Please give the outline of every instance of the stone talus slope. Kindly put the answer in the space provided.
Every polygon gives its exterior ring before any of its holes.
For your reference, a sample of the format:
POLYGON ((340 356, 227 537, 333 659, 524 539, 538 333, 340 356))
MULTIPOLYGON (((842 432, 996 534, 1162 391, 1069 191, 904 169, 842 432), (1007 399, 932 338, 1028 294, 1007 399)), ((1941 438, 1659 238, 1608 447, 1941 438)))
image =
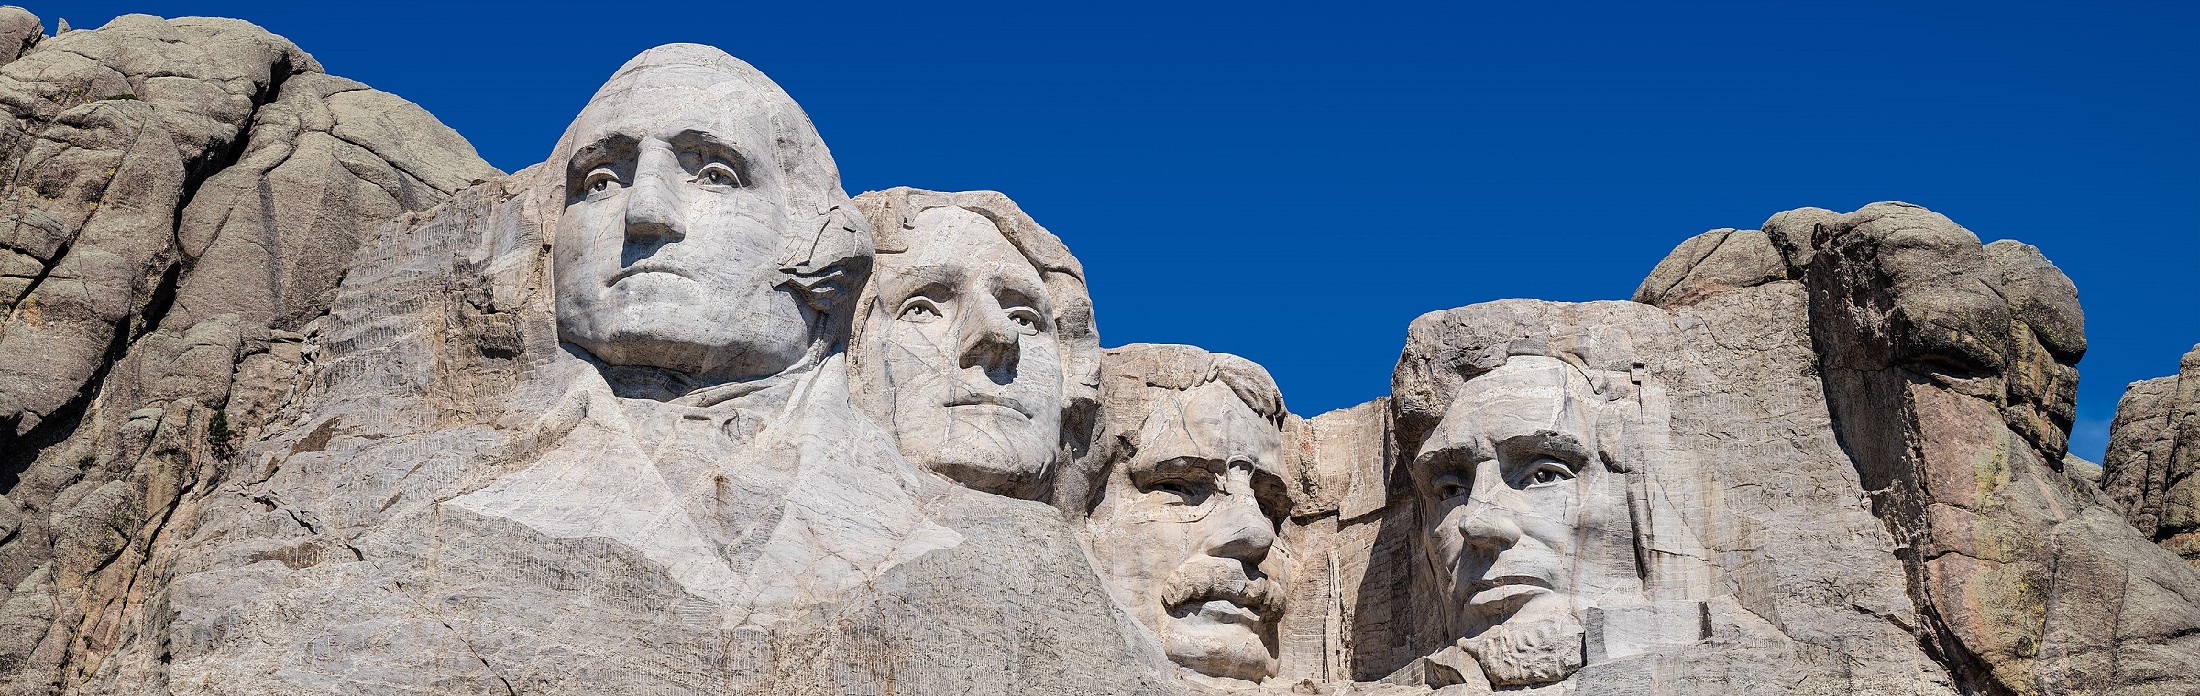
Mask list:
POLYGON ((251 24, 227 19, 125 16, 101 28, 41 36, 37 18, 16 7, 0 9, 0 103, 10 118, 0 122, 0 313, 0 530, 0 582, 14 591, 0 611, 0 665, 16 690, 40 691, 89 677, 146 614, 136 608, 166 573, 154 549, 171 520, 189 513, 193 492, 224 476, 229 458, 289 396, 316 318, 325 313, 359 239, 406 211, 425 209, 479 179, 498 175, 457 134, 405 100, 329 74, 298 47, 251 24))
POLYGON ((2200 345, 2182 357, 2179 374, 2132 383, 2118 404, 2105 459, 2102 487, 2120 506, 2128 520, 2145 535, 2200 568, 2200 475, 2200 414, 2200 345))

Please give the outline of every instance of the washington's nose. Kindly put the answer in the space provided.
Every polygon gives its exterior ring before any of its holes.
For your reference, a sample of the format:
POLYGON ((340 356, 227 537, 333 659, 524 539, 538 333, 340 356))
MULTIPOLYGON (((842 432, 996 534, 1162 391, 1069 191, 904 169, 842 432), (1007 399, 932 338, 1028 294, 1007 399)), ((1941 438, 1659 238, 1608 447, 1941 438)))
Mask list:
POLYGON ((1277 541, 1272 523, 1261 511, 1256 498, 1249 494, 1229 495, 1205 521, 1208 526, 1208 553, 1213 556, 1239 560, 1251 566, 1260 565, 1277 541))
POLYGON ((685 235, 684 211, 675 189, 677 182, 672 181, 649 165, 653 164, 646 156, 638 168, 632 190, 628 191, 625 221, 625 241, 629 244, 663 244, 681 240, 685 235))
POLYGON ((1458 516, 1457 526, 1466 544, 1493 555, 1510 548, 1518 542, 1522 534, 1515 513, 1504 505, 1504 497, 1512 490, 1504 482, 1499 464, 1495 460, 1478 463, 1472 490, 1466 502, 1454 513, 1458 516))
POLYGON ((1020 356, 1019 333, 1002 311, 974 308, 959 315, 959 366, 963 368, 979 367, 995 382, 1004 384, 1014 379, 1017 362, 1020 356))

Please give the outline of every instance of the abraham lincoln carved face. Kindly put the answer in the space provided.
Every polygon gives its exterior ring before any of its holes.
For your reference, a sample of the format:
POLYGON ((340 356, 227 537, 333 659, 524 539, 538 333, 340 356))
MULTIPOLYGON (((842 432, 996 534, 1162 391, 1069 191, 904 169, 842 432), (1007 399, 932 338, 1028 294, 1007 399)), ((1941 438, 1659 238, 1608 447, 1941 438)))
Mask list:
POLYGON ((1616 590, 1640 591, 1633 560, 1608 551, 1625 547, 1631 532, 1624 481, 1608 467, 1607 446, 1599 441, 1599 422, 1613 410, 1581 368, 1553 356, 1515 355, 1499 366, 1464 381, 1408 466, 1422 518, 1422 554, 1436 580, 1451 637, 1476 660, 1493 683, 1501 686, 1545 683, 1562 679, 1582 665, 1583 611, 1616 590))

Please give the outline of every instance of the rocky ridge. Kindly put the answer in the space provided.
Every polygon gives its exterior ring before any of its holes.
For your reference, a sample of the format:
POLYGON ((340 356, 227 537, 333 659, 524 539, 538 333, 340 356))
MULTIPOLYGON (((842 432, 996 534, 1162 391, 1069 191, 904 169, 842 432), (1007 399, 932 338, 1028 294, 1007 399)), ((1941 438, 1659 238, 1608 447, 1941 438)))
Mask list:
POLYGON ((1781 212, 1755 230, 1718 229, 1680 243, 1627 302, 1502 301, 1430 313, 1411 324, 1388 398, 1313 417, 1290 414, 1198 349, 1147 347, 1136 370, 1103 369, 1081 267, 1058 239, 999 194, 895 190, 847 199, 830 180, 822 234, 875 235, 881 257, 924 243, 936 208, 996 224, 1057 295, 1072 377, 1052 500, 984 493, 910 464, 868 377, 827 349, 809 370, 712 404, 659 403, 617 395, 561 336, 553 247, 574 188, 562 160, 503 176, 418 106, 325 72, 291 43, 238 20, 135 17, 48 37, 28 11, 0 8, 0 75, 9 229, 0 240, 0 474, 1 670, 10 693, 1398 693, 1631 693, 2172 694, 2200 692, 2200 529, 2192 471, 2200 462, 2200 348, 2175 376, 2134 384, 2120 405, 2109 455, 2099 470, 2066 455, 2085 327, 2074 284, 2031 246, 1989 243, 1945 217, 1906 203, 1781 212), (1219 680, 1189 668, 1109 575, 1083 500, 1107 497, 1099 456, 1136 457, 1136 449, 1091 442, 1094 415, 1134 404, 1093 397, 1089 374, 1140 374, 1146 388, 1190 390, 1219 379, 1255 410, 1279 416, 1275 534, 1257 562, 1274 585, 1270 677, 1219 680), (1573 462, 1586 506, 1556 588, 1580 604, 1554 631, 1460 633, 1444 553, 1453 518, 1436 488, 1464 407, 1528 403, 1546 392, 1485 385, 1564 373, 1560 394, 1592 419, 1572 434, 1593 461, 1573 462), (717 550, 669 549, 615 519, 670 498, 717 550), (577 533, 562 512, 598 503, 607 522, 577 533), (728 442, 753 443, 759 458, 725 463, 728 442))

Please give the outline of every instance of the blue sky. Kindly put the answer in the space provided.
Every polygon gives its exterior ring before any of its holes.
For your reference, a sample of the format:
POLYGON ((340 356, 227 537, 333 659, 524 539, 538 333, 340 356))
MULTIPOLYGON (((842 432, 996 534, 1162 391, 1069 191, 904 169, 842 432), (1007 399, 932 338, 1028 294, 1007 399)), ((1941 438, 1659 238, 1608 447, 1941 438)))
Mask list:
POLYGON ((804 104, 835 153, 850 193, 896 185, 1005 191, 1069 244, 1089 269, 1103 342, 1186 342, 1250 357, 1273 371, 1293 411, 1310 415, 1383 395, 1408 321, 1424 312, 1502 298, 1623 299, 1674 244, 1709 228, 1759 226, 1772 212, 1809 205, 1847 211, 1876 200, 1907 200, 1946 214, 1988 240, 2013 238, 2037 245, 2079 284, 2092 348, 2083 362, 2075 452, 2098 460, 2116 400, 2130 381, 2173 373, 2200 330, 2200 3, 1851 3, 1110 3, 1091 5, 900 3, 283 3, 72 0, 29 9, 85 29, 125 12, 242 17, 293 39, 336 73, 419 102, 470 139, 491 163, 510 171, 539 161, 590 94, 623 60, 652 45, 681 41, 714 44, 762 68, 804 104))

